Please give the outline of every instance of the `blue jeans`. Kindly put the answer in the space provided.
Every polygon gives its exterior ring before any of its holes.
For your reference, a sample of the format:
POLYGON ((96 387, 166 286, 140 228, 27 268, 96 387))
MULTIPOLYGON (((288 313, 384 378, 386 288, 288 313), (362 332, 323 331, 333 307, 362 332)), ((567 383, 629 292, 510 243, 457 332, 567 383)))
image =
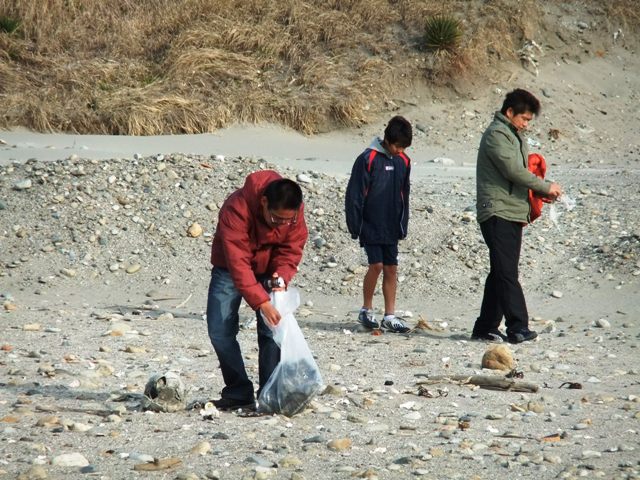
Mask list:
MULTIPOLYGON (((236 337, 239 331, 239 317, 238 312, 242 297, 240 292, 236 289, 230 274, 225 268, 213 267, 208 293, 207 310, 207 320, 208 334, 219 361, 225 386, 220 396, 233 400, 250 402, 254 400, 253 384, 248 378, 239 344, 236 337)), ((259 354, 259 383, 258 396, 280 359, 280 349, 274 341, 272 332, 265 323, 259 311, 256 311, 259 354)))

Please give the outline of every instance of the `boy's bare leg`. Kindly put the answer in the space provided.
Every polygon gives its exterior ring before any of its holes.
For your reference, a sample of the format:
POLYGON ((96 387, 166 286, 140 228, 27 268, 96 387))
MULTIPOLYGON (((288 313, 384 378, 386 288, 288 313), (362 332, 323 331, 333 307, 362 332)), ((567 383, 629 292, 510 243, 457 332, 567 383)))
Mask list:
POLYGON ((383 281, 382 286, 385 308, 385 314, 395 314, 395 305, 397 285, 397 265, 385 265, 383 268, 383 281))
POLYGON ((363 307, 367 309, 373 309, 373 299, 374 293, 378 278, 383 269, 382 263, 377 263, 375 264, 370 264, 367 272, 365 275, 363 282, 363 296, 364 298, 363 307))

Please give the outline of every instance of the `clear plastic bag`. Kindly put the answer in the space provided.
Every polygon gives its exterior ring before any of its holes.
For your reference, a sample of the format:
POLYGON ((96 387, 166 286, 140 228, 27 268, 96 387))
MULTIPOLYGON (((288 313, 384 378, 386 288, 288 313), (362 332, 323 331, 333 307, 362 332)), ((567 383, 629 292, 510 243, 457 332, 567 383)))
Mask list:
POLYGON ((559 197, 556 202, 550 204, 549 213, 549 217, 554 224, 558 227, 558 220, 561 215, 561 211, 556 205, 556 204, 566 211, 570 211, 574 209, 576 205, 576 201, 572 198, 565 194, 559 197))
POLYGON ((265 413, 276 413, 285 415, 290 417, 302 411, 314 397, 323 388, 323 384, 320 372, 301 330, 293 314, 301 302, 297 289, 291 287, 286 291, 271 293, 272 302, 281 315, 281 320, 276 327, 269 326, 274 333, 274 340, 279 346, 281 350, 280 362, 276 367, 262 390, 258 399, 259 411, 265 413))

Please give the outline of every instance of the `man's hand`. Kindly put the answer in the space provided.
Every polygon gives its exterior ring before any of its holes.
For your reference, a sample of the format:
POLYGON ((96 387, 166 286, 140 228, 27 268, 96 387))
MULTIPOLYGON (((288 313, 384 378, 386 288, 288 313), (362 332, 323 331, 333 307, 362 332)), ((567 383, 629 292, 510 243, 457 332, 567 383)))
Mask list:
POLYGON ((550 189, 547 195, 547 197, 553 200, 555 200, 563 194, 561 186, 557 183, 553 182, 554 183, 551 183, 550 189))
POLYGON ((259 308, 264 321, 268 324, 275 327, 281 321, 281 316, 277 309, 273 305, 269 300, 260 305, 259 308))
POLYGON ((285 291, 287 287, 285 282, 283 278, 278 275, 277 273, 273 273, 272 277, 264 280, 263 279, 262 283, 265 289, 268 293, 280 291, 285 291))

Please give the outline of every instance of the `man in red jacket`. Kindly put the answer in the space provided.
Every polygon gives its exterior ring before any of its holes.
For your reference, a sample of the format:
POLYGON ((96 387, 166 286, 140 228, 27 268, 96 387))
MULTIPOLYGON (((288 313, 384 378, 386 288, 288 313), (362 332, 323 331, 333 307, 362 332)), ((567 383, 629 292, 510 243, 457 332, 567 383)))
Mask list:
POLYGON ((212 246, 211 262, 213 267, 208 294, 207 313, 208 334, 219 360, 225 385, 219 400, 213 402, 220 411, 241 408, 255 408, 253 384, 247 375, 237 338, 239 323, 238 311, 242 298, 256 311, 259 349, 259 394, 280 360, 280 351, 266 323, 277 325, 281 316, 270 301, 269 290, 273 288, 285 289, 297 271, 308 234, 303 214, 302 191, 296 182, 283 178, 275 171, 258 171, 247 176, 244 186, 230 195, 220 209, 218 223, 212 246))

